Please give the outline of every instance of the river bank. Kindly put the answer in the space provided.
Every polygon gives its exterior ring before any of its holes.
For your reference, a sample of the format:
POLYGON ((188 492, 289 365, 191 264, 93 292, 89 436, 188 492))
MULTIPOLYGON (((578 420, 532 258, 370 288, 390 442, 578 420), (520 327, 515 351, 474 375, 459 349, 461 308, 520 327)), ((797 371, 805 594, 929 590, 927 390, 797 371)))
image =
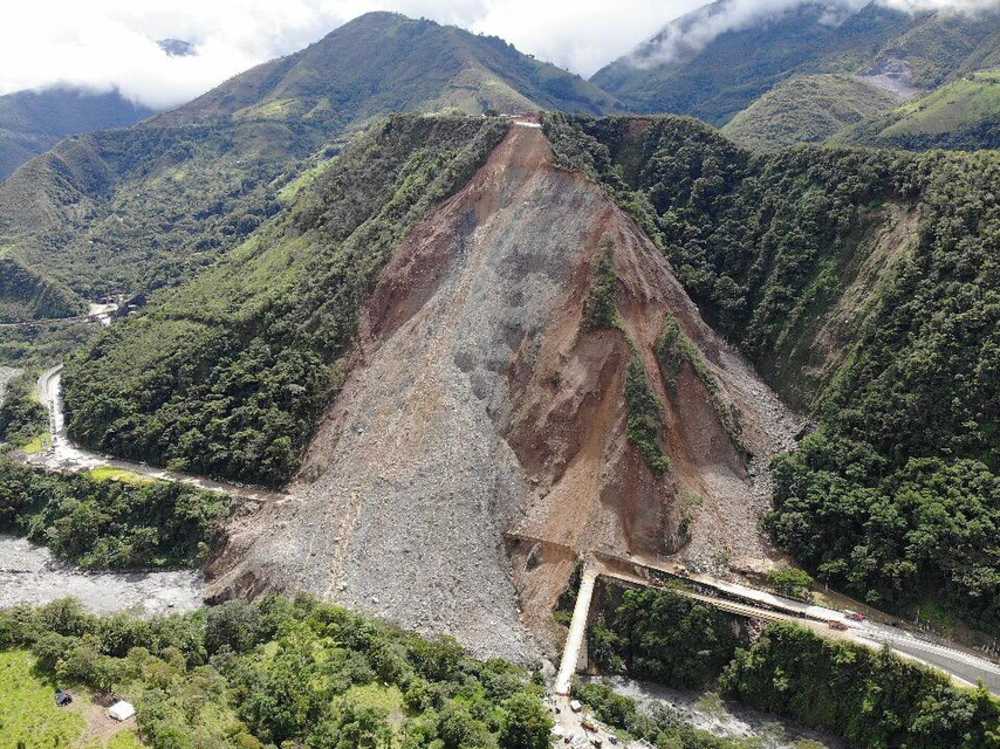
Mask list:
POLYGON ((205 580, 200 572, 188 570, 141 572, 87 572, 57 559, 44 547, 34 545, 25 539, 7 535, 0 535, 0 608, 21 604, 40 605, 65 597, 75 597, 88 610, 96 614, 105 614, 123 611, 145 616, 193 610, 201 606, 205 580))

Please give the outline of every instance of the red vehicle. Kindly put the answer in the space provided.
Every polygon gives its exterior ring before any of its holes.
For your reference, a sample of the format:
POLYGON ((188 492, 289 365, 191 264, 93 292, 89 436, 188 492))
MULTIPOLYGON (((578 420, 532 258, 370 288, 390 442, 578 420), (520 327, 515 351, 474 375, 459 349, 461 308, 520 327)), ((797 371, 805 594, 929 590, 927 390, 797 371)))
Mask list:
POLYGON ((857 622, 861 622, 865 621, 866 617, 862 613, 853 611, 846 611, 845 614, 847 618, 853 621, 857 622))

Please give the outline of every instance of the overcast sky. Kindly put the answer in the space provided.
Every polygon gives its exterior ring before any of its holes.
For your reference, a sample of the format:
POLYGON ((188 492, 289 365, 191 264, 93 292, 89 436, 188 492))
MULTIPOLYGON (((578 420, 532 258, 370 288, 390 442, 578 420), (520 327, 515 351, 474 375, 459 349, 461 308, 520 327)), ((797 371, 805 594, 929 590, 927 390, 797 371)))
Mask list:
MULTIPOLYGON (((231 76, 258 63, 302 48, 351 18, 371 10, 395 10, 414 17, 424 17, 503 37, 522 50, 586 76, 631 49, 675 18, 704 4, 709 0, 8 0, 3 9, 0 27, 0 93, 64 83, 107 89, 116 84, 127 96, 155 107, 168 107, 187 101, 231 76), (199 53, 194 57, 169 59, 154 42, 167 36, 195 43, 199 53)), ((695 31, 697 44, 704 43, 714 34, 769 13, 777 12, 802 0, 734 0, 731 17, 695 31)), ((928 5, 996 3, 1000 0, 881 0, 888 3, 928 5)), ((857 5, 866 0, 826 0, 857 5)))

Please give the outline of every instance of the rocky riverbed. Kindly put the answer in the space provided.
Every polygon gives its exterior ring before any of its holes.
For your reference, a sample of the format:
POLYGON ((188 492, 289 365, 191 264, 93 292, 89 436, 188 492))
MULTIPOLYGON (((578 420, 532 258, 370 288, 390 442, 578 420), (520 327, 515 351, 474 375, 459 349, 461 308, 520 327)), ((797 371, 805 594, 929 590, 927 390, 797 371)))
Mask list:
POLYGON ((193 610, 201 605, 204 581, 200 573, 191 570, 144 572, 86 572, 56 559, 46 548, 34 545, 22 538, 0 534, 0 608, 21 604, 44 604, 65 597, 75 597, 88 610, 101 615, 125 610, 142 616, 193 610))
POLYGON ((686 723, 717 736, 729 738, 754 739, 761 749, 845 749, 846 744, 839 739, 818 733, 781 720, 772 715, 764 714, 735 703, 722 700, 714 693, 675 690, 653 684, 621 678, 601 678, 596 680, 612 687, 617 692, 635 700, 643 711, 650 712, 658 708, 666 708, 673 711, 686 723))

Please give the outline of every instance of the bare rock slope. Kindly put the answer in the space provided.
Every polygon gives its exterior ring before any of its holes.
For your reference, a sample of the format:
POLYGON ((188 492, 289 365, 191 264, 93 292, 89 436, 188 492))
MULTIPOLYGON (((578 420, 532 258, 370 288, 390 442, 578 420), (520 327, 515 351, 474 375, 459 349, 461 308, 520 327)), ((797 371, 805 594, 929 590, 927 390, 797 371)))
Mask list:
POLYGON ((267 506, 233 530, 230 546, 216 564, 215 594, 301 589, 378 614, 426 633, 450 632, 481 654, 526 658, 538 652, 532 633, 544 630, 550 606, 564 586, 577 556, 595 552, 660 556, 677 553, 696 565, 766 564, 768 554, 756 527, 767 500, 766 460, 789 441, 796 425, 774 396, 704 323, 659 252, 593 181, 555 165, 547 139, 537 127, 514 127, 469 184, 413 229, 395 253, 366 307, 349 381, 327 413, 287 500, 267 506), (638 360, 660 407, 659 441, 671 465, 661 476, 653 472, 629 437, 625 388, 628 366, 638 360), (604 257, 612 261, 617 324, 599 328, 588 322, 586 310, 604 257), (665 364, 656 344, 671 319, 700 353, 694 360, 665 364))

